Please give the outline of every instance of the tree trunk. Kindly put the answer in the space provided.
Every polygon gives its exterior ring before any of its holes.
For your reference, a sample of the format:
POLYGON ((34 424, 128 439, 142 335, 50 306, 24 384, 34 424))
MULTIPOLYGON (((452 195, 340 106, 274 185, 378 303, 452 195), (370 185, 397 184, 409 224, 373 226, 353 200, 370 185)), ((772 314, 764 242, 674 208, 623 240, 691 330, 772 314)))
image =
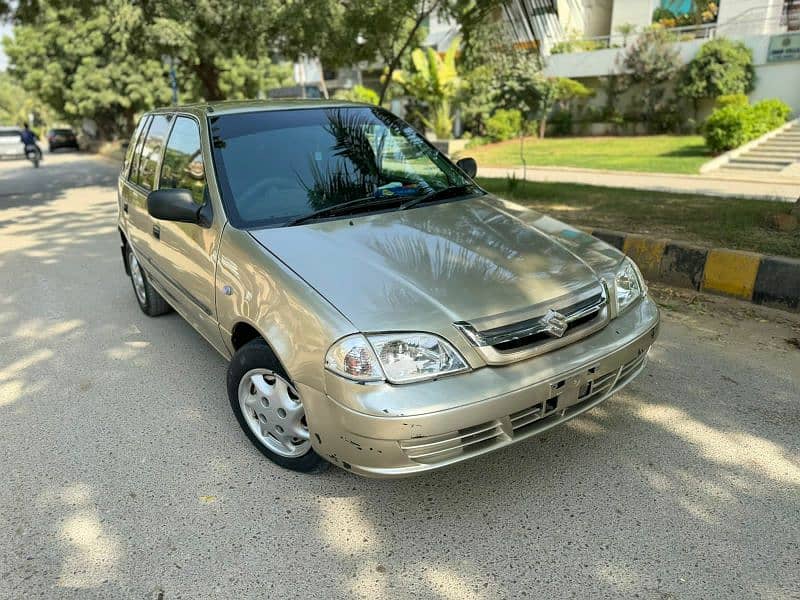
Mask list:
POLYGON ((196 65, 193 69, 201 84, 203 98, 207 101, 223 100, 223 94, 219 86, 220 70, 214 65, 213 60, 209 62, 203 61, 196 65))
POLYGON ((393 74, 397 69, 405 53, 408 49, 422 23, 437 7, 440 3, 440 0, 435 0, 427 9, 423 8, 417 15, 414 25, 405 40, 401 47, 388 63, 387 71, 384 79, 382 82, 379 97, 379 105, 383 104, 387 92, 392 79, 393 74))
POLYGON ((329 99, 329 93, 325 79, 324 68, 321 59, 317 58, 320 72, 320 85, 323 96, 326 100, 329 99))
POLYGON ((539 123, 538 137, 541 139, 545 139, 546 130, 547 118, 543 116, 540 120, 539 123))

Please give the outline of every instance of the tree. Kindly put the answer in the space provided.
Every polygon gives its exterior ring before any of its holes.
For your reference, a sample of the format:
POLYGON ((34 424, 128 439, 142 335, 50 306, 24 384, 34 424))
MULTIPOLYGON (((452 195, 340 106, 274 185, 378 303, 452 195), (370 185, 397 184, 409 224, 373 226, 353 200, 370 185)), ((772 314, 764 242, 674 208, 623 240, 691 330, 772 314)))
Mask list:
POLYGON ((695 103, 701 99, 708 98, 712 99, 725 95, 748 94, 754 87, 755 73, 752 50, 740 41, 733 41, 723 38, 717 38, 704 44, 698 53, 685 67, 678 90, 679 95, 692 99, 695 103))
POLYGON ((122 129, 131 130, 136 113, 156 105, 169 102, 170 94, 164 65, 154 58, 142 57, 137 50, 145 33, 142 9, 126 3, 113 1, 99 6, 42 5, 29 22, 15 26, 13 38, 5 39, 5 49, 10 61, 9 71, 17 78, 25 89, 34 92, 45 103, 69 119, 88 117, 94 119, 102 135, 109 138, 122 129))
POLYGON ((89 118, 95 120, 102 138, 130 132, 138 113, 170 102, 171 96, 166 58, 176 60, 181 100, 186 101, 254 97, 271 85, 284 85, 291 74, 286 67, 275 66, 264 51, 266 40, 280 28, 277 0, 228 3, 220 0, 152 2, 131 3, 124 0, 99 0, 91 3, 78 0, 23 2, 16 5, 14 37, 6 42, 11 73, 17 77, 25 89, 35 93, 46 104, 70 119, 89 118))
POLYGON ((666 106, 668 98, 666 84, 676 78, 681 66, 678 50, 673 45, 675 36, 663 28, 657 25, 645 30, 629 48, 621 55, 621 64, 623 71, 621 77, 626 86, 638 85, 636 105, 640 112, 642 120, 652 129, 654 123, 666 106))
MULTIPOLYGON (((140 47, 138 54, 157 57, 168 55, 179 60, 181 75, 192 77, 198 82, 198 97, 208 101, 226 99, 222 84, 226 69, 241 58, 251 61, 265 61, 277 48, 274 42, 282 32, 288 5, 277 0, 238 0, 234 3, 223 0, 175 0, 163 1, 143 0, 143 10, 145 17, 147 47, 140 47)), ((105 0, 113 4, 121 0, 105 0)))
POLYGON ((460 81, 456 66, 456 55, 459 45, 459 40, 455 39, 443 56, 439 56, 433 48, 422 49, 418 48, 413 51, 411 56, 413 71, 395 71, 394 80, 401 85, 406 93, 425 103, 429 110, 427 117, 422 115, 422 120, 426 127, 433 130, 438 139, 448 139, 452 134, 453 119, 452 108, 460 87, 460 81))
POLYGON ((293 12, 305 17, 292 19, 295 29, 304 29, 297 35, 289 33, 287 37, 293 41, 289 45, 294 53, 312 47, 325 65, 335 66, 377 60, 383 63, 384 71, 379 92, 379 99, 382 104, 394 79, 394 72, 402 68, 413 49, 421 45, 427 22, 433 14, 451 18, 460 26, 462 39, 468 44, 473 31, 488 18, 493 10, 502 4, 502 0, 349 0, 345 2, 338 0, 294 0, 304 7, 293 12), (318 26, 307 27, 309 22, 319 23, 318 26))
POLYGON ((25 122, 29 121, 31 113, 35 118, 36 123, 30 123, 31 127, 49 122, 53 117, 40 101, 23 89, 8 73, 0 72, 0 125, 20 125, 25 122))

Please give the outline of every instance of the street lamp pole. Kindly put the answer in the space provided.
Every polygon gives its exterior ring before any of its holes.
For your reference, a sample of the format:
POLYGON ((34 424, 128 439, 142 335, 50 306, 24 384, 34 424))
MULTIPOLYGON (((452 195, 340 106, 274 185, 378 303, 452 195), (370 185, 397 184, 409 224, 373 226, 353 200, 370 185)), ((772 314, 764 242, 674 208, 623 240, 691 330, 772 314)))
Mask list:
POLYGON ((170 85, 172 92, 172 102, 173 106, 177 106, 179 102, 178 93, 178 89, 177 76, 175 66, 175 61, 174 57, 170 56, 168 57, 169 71, 169 77, 170 85))

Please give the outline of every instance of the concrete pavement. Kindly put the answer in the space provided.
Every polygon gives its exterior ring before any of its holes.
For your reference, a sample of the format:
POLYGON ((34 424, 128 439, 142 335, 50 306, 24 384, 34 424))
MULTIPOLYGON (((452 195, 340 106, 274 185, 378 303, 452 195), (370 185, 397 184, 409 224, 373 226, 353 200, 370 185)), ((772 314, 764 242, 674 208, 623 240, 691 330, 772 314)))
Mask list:
POLYGON ((337 469, 311 477, 284 471, 262 458, 239 430, 225 397, 225 362, 176 314, 150 320, 140 312, 122 268, 115 225, 114 164, 84 155, 47 156, 38 172, 25 162, 0 164, 0 598, 470 598, 796 598, 800 583, 800 416, 800 321, 795 317, 722 299, 684 296, 667 288, 658 292, 665 307, 662 335, 641 378, 606 404, 539 438, 432 475, 401 481, 363 480, 337 469))
MULTIPOLYGON (((800 176, 785 175, 774 173, 740 172, 716 172, 706 175, 693 175, 615 171, 561 167, 527 167, 526 176, 528 181, 570 183, 610 187, 681 193, 696 193, 731 198, 747 198, 793 202, 800 198, 800 176)), ((502 178, 515 176, 519 179, 523 178, 523 168, 489 167, 479 167, 479 177, 502 178)))

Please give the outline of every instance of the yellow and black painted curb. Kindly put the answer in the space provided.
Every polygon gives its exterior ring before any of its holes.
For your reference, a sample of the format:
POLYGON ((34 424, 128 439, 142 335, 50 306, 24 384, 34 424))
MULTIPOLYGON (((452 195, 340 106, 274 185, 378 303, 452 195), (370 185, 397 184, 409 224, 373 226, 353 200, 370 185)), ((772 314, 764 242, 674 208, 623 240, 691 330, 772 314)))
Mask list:
POLYGON ((591 231, 592 235, 621 250, 636 262, 646 279, 707 292, 718 293, 785 310, 800 311, 800 260, 779 256, 769 256, 756 253, 725 249, 709 249, 682 242, 605 230, 597 229, 591 231))

